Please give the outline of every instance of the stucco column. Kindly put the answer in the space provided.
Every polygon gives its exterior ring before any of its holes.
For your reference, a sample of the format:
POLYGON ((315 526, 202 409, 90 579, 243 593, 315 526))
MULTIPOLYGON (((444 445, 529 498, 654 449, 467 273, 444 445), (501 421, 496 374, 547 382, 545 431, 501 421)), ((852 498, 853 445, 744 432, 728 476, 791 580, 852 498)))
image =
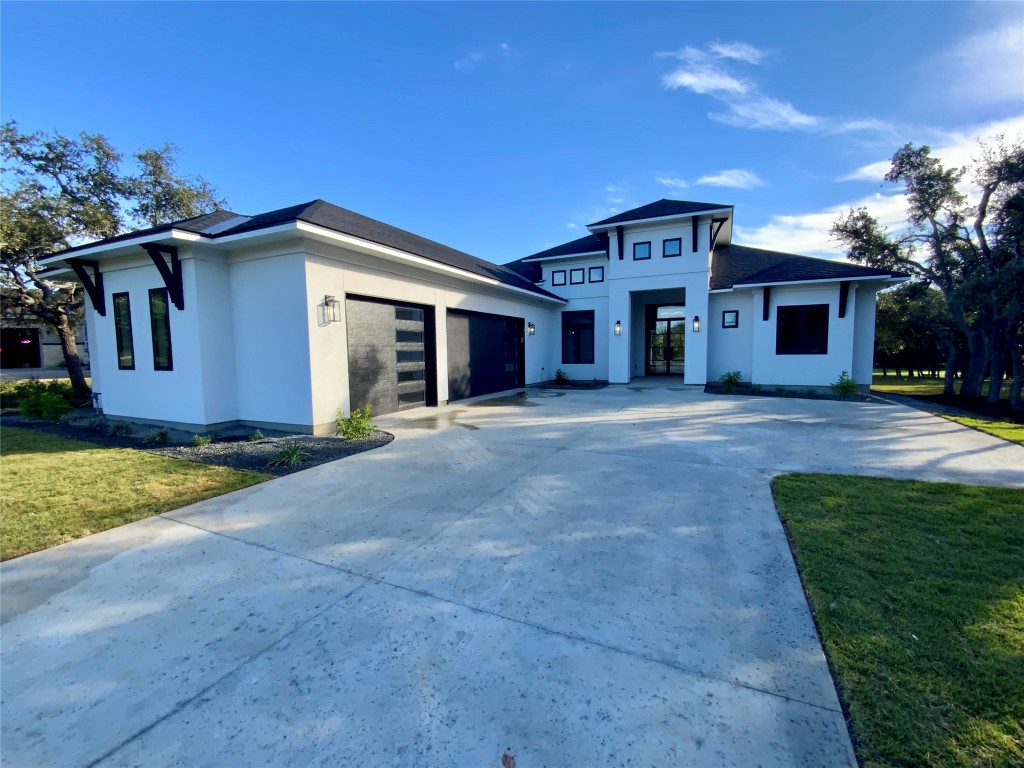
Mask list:
POLYGON ((595 338, 607 338, 609 351, 609 382, 614 383, 630 383, 631 300, 630 292, 624 288, 617 288, 613 283, 609 287, 609 321, 606 328, 595 328, 595 338), (615 322, 621 322, 621 335, 614 335, 615 322))

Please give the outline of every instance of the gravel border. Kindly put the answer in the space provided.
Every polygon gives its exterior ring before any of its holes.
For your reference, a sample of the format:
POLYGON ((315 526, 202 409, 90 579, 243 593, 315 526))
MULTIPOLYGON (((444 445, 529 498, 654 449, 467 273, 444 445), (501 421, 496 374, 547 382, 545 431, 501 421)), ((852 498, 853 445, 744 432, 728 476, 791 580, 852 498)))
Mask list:
MULTIPOLYGON (((247 433, 254 432, 253 428, 232 428, 206 446, 196 446, 191 442, 193 433, 168 429, 169 443, 161 446, 144 445, 142 438, 157 426, 132 424, 133 433, 129 435, 113 435, 82 425, 21 418, 16 411, 0 414, 0 426, 24 428, 113 448, 127 448, 179 459, 278 476, 283 476, 387 445, 395 439, 390 433, 375 428, 369 438, 350 440, 336 436, 315 437, 307 434, 296 434, 267 430, 265 438, 255 441, 247 440, 247 433), (309 455, 300 463, 288 466, 270 467, 269 463, 284 446, 295 442, 309 455)), ((90 411, 82 415, 83 419, 95 414, 90 411)))

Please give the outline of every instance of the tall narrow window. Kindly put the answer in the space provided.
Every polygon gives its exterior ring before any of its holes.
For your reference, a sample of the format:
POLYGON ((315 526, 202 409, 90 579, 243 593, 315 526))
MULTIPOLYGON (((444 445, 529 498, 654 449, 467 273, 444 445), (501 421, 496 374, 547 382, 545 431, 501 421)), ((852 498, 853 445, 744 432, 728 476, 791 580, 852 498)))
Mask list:
POLYGON ((149 298, 153 348, 154 370, 161 371, 168 371, 173 370, 168 290, 164 288, 149 290, 149 298))
POLYGON ((113 303, 115 331, 118 362, 118 368, 124 370, 133 370, 135 366, 129 293, 117 293, 112 296, 113 303))
POLYGON ((590 364, 594 363, 594 310, 572 311, 562 312, 562 363, 590 364))

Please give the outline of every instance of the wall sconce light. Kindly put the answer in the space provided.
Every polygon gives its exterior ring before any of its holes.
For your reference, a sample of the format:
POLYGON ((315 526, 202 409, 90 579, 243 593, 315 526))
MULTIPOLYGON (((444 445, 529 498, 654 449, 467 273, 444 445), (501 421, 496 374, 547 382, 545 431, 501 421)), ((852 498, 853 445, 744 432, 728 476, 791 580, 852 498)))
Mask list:
POLYGON ((324 314, 326 323, 335 323, 341 321, 341 303, 333 296, 325 295, 324 300, 324 314))
POLYGON ((536 332, 536 327, 533 322, 529 322, 527 326, 528 330, 528 335, 534 336, 536 332))
POLYGON ((619 336, 621 335, 622 328, 621 321, 617 320, 614 325, 614 335, 619 336))
POLYGON ((692 328, 694 333, 699 333, 700 329, 700 316, 694 315, 692 323, 692 328))

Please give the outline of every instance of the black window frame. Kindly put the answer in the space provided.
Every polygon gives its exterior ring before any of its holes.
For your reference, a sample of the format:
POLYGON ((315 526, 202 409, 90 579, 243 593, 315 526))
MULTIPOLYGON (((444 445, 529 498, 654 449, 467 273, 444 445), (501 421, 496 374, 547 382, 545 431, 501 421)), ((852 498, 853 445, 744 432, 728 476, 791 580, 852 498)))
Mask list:
POLYGON ((581 285, 585 283, 585 277, 586 273, 584 268, 573 268, 569 270, 569 285, 581 285), (577 272, 579 275, 579 280, 574 279, 577 272))
POLYGON ((663 258, 669 258, 680 257, 682 254, 682 238, 669 238, 663 240, 663 258), (667 251, 667 247, 669 243, 675 243, 678 247, 678 252, 670 255, 667 251))
POLYGON ((604 266, 593 266, 589 267, 588 276, 588 281, 591 283, 604 283, 604 266), (595 271, 599 273, 600 276, 598 280, 594 278, 595 271))
POLYGON ((400 320, 416 322, 424 322, 424 313, 422 309, 397 305, 395 305, 395 319, 400 320))
POLYGON ((566 270, 552 270, 552 286, 558 287, 566 285, 566 270), (561 276, 561 282, 558 282, 558 277, 561 276))
POLYGON ((595 310, 576 310, 561 312, 561 327, 562 347, 561 360, 563 364, 595 364, 595 310), (571 332, 575 328, 580 335, 581 342, 577 345, 579 353, 578 359, 568 359, 577 357, 574 347, 571 332), (589 355, 588 357, 585 342, 587 329, 589 329, 589 355))
POLYGON ((115 340, 118 370, 136 370, 130 300, 129 292, 112 293, 113 318, 115 329, 115 340), (120 298, 124 298, 124 310, 126 321, 128 353, 131 359, 130 364, 124 364, 122 359, 124 342, 121 319, 122 315, 119 302, 120 298))
POLYGON ((633 261, 646 260, 650 260, 652 257, 651 241, 633 242, 633 261), (643 245, 647 245, 647 256, 637 257, 637 247, 643 245))
POLYGON ((776 307, 776 355, 828 355, 830 305, 818 303, 801 305, 780 305, 776 307))
POLYGON ((739 310, 722 310, 722 329, 735 329, 739 327, 739 310), (733 324, 727 324, 727 315, 732 315, 733 324))
POLYGON ((153 288, 148 291, 154 371, 173 371, 173 353, 170 316, 170 303, 169 292, 167 288, 153 288), (158 364, 158 357, 157 353, 158 345, 158 323, 155 315, 153 302, 155 297, 160 297, 164 300, 165 315, 164 329, 166 333, 167 359, 165 366, 158 364))

